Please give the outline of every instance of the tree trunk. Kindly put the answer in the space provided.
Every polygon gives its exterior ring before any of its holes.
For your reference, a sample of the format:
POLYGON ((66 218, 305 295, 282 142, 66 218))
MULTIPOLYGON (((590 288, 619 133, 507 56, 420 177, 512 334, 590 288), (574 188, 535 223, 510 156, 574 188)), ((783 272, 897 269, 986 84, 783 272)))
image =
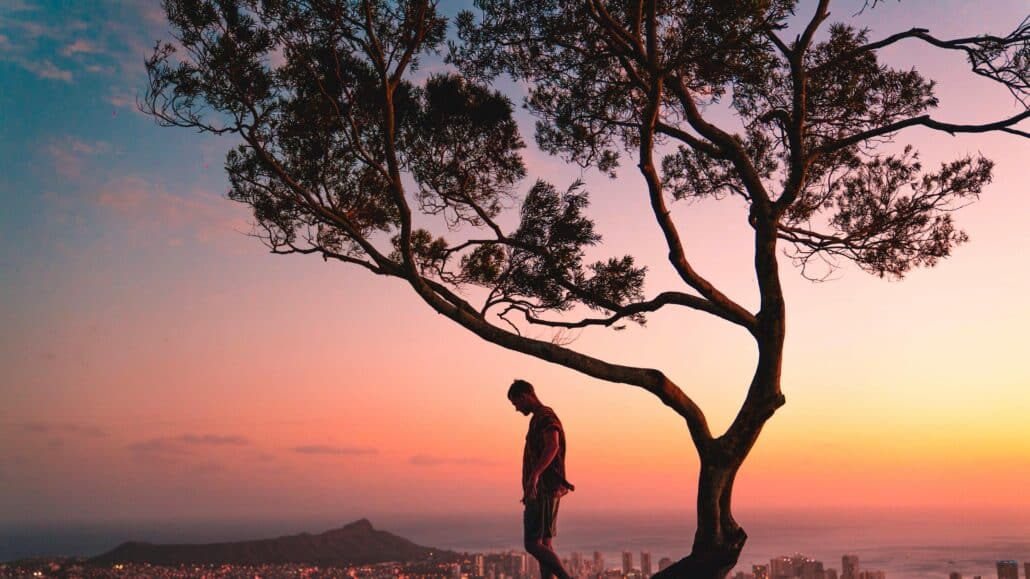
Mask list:
POLYGON ((733 485, 737 472, 752 448, 764 424, 786 400, 779 391, 779 370, 782 357, 782 332, 775 332, 776 339, 760 343, 759 363, 743 407, 726 434, 699 447, 700 467, 697 496, 697 528, 690 554, 654 576, 659 579, 724 579, 736 565, 747 538, 746 534, 733 518, 731 506, 733 485))
POLYGON ((740 465, 740 460, 702 457, 697 500, 697 526, 691 554, 653 576, 657 579, 724 579, 735 566, 747 538, 746 534, 733 518, 731 512, 731 498, 733 482, 740 465))

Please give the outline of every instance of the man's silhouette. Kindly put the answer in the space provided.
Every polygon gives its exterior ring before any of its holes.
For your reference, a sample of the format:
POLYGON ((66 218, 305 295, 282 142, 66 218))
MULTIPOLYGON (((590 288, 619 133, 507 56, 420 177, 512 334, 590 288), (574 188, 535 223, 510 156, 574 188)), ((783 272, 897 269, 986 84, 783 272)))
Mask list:
POLYGON ((564 432, 560 421, 552 409, 542 404, 536 395, 533 386, 526 381, 516 379, 508 389, 508 397, 517 411, 525 415, 533 414, 527 434, 523 459, 523 471, 522 475, 524 512, 524 543, 526 551, 539 561, 542 579, 549 579, 556 576, 560 579, 571 579, 551 545, 552 538, 556 533, 556 520, 560 498, 575 488, 565 478, 564 464, 566 447, 564 432))

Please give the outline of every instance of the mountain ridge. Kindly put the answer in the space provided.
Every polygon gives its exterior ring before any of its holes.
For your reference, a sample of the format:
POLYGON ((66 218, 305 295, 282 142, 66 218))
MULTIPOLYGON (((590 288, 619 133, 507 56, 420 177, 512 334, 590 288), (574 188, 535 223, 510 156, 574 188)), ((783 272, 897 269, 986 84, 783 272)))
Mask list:
POLYGON ((175 565, 189 563, 218 564, 226 563, 243 564, 307 563, 328 566, 361 565, 388 562, 409 562, 432 558, 438 560, 449 560, 458 558, 457 553, 419 545, 407 539, 382 530, 376 530, 367 518, 362 518, 340 527, 315 534, 305 532, 273 538, 230 542, 206 543, 157 544, 139 541, 128 541, 89 560, 92 564, 135 563, 147 563, 159 565, 175 565))

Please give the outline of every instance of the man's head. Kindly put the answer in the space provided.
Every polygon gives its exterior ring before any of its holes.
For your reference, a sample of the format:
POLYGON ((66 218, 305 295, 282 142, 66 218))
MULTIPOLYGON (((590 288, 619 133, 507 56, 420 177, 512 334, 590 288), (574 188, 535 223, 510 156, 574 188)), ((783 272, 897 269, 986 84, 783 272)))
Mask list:
POLYGON ((540 405, 540 401, 536 396, 533 386, 528 382, 520 379, 515 379, 509 388, 507 396, 517 411, 525 415, 529 415, 534 409, 540 405))

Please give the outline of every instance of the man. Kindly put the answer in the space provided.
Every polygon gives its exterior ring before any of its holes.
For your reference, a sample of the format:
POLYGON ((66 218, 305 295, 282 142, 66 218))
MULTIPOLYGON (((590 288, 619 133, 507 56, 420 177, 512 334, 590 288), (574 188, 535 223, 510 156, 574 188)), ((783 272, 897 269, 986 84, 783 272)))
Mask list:
POLYGON ((526 551, 539 561, 542 579, 549 579, 556 576, 560 579, 571 579, 550 544, 556 532, 556 519, 560 498, 575 488, 566 480, 564 464, 566 447, 564 432, 560 421, 552 409, 542 404, 530 383, 516 379, 508 389, 508 398, 517 411, 525 415, 533 415, 528 429, 524 451, 522 476, 524 512, 524 542, 526 551))

